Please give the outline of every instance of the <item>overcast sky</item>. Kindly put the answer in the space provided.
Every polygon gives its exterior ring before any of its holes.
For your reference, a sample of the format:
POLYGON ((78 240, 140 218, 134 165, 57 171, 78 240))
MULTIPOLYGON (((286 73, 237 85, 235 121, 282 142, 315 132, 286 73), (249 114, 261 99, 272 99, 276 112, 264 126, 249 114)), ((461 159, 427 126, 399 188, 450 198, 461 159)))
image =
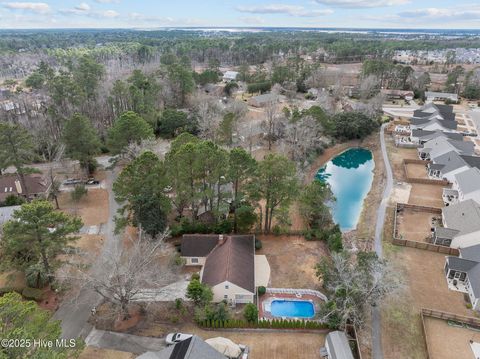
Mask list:
POLYGON ((480 29, 480 1, 424 0, 303 0, 291 1, 239 0, 101 0, 78 1, 66 0, 22 1, 10 1, 0 0, 0 28, 115 28, 183 26, 222 27, 234 26, 317 27, 398 28, 461 28, 480 29))

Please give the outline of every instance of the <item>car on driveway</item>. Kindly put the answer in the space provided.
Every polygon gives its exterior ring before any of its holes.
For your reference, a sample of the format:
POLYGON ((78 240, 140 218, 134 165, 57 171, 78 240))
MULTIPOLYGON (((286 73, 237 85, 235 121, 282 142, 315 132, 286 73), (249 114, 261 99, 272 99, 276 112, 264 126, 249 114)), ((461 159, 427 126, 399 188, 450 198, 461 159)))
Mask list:
POLYGON ((180 342, 190 338, 194 335, 191 334, 175 333, 170 333, 167 335, 165 340, 168 345, 172 345, 180 342))
POLYGON ((99 181, 94 178, 90 178, 84 183, 87 185, 97 185, 101 182, 99 181))

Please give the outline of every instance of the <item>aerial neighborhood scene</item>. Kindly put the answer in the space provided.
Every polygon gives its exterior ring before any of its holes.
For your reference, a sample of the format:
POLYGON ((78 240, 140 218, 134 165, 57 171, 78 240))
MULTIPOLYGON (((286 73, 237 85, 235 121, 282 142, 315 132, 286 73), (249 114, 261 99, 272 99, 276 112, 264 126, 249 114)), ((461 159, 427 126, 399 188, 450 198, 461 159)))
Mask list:
POLYGON ((0 359, 312 359, 480 359, 480 5, 474 1, 428 0, 250 0, 238 1, 20 0, 0 2, 0 359))

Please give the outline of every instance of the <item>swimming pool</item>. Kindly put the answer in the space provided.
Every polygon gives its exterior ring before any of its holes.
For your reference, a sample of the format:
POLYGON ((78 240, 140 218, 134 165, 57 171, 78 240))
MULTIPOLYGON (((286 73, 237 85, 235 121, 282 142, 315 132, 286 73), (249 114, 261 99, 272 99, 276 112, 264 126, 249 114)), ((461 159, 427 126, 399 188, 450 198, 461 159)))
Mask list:
POLYGON ((281 317, 310 318, 314 317, 315 313, 314 307, 313 303, 308 301, 286 300, 272 300, 270 311, 272 316, 277 317, 281 317))

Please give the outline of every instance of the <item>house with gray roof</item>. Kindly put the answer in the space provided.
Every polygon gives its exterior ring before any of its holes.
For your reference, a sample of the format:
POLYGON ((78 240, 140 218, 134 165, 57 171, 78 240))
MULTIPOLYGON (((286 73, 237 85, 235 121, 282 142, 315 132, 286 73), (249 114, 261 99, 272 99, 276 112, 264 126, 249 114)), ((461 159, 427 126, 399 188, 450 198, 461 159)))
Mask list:
POLYGON ((455 119, 455 114, 452 106, 431 104, 428 104, 415 111, 410 121, 410 126, 412 130, 438 131, 449 132, 457 132, 457 123, 455 119))
POLYGON ((469 164, 465 160, 457 151, 452 150, 441 155, 431 159, 431 162, 427 166, 427 171, 430 178, 437 179, 444 179, 453 182, 455 174, 462 172, 470 168, 469 164))
POLYGON ((434 92, 426 91, 425 93, 426 103, 430 103, 434 101, 444 101, 448 100, 457 103, 459 100, 458 95, 454 93, 450 93, 434 92))
POLYGON ((457 203, 459 204, 447 206, 442 209, 442 222, 443 226, 434 227, 433 240, 434 244, 448 246, 455 248, 462 248, 475 245, 480 244, 480 204, 471 199, 457 203))
POLYGON ((451 256, 446 256, 444 271, 446 277, 448 289, 468 294, 473 310, 480 310, 480 244, 476 245, 462 248, 459 249, 459 257, 451 256))
POLYGON ((250 106, 257 107, 262 107, 266 106, 270 104, 278 103, 279 101, 279 96, 271 93, 266 93, 268 94, 264 94, 252 97, 247 101, 250 106))
POLYGON ((174 345, 169 346, 162 350, 157 352, 147 352, 137 357, 137 359, 226 359, 228 358, 208 344, 201 338, 195 335, 174 345))
POLYGON ((434 131, 429 131, 421 129, 416 129, 411 131, 410 139, 414 143, 418 145, 422 145, 429 141, 440 137, 444 137, 452 140, 459 141, 463 141, 463 136, 461 133, 449 132, 445 132, 440 130, 434 131))
POLYGON ((342 331, 334 331, 327 334, 325 341, 325 347, 320 349, 320 353, 323 358, 330 359, 354 359, 354 357, 351 349, 349 343, 346 333, 342 331))
POLYGON ((463 139, 460 141, 449 139, 445 137, 439 137, 426 142, 423 147, 418 149, 420 159, 425 160, 430 160, 442 155, 453 150, 461 155, 474 155, 475 146, 473 142, 469 141, 463 141, 463 139))
POLYGON ((480 203, 480 171, 477 167, 473 167, 454 175, 454 179, 452 183, 452 188, 443 188, 443 199, 446 206, 454 204, 471 199, 475 200, 478 203, 480 203))

